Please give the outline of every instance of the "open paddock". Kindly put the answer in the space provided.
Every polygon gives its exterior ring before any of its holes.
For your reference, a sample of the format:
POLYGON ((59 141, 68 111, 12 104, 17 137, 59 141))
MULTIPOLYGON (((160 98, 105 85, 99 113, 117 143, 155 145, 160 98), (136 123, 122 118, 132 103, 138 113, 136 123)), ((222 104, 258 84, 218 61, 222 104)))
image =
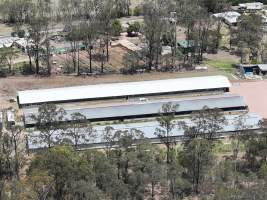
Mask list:
MULTIPOLYGON (((121 47, 116 46, 114 47, 110 47, 109 50, 109 60, 107 63, 105 59, 104 66, 104 71, 111 72, 119 72, 122 67, 123 69, 123 56, 127 54, 127 50, 121 47)), ((60 67, 64 67, 67 63, 71 63, 72 61, 72 53, 67 53, 65 54, 55 54, 53 57, 54 68, 55 70, 60 67)), ((79 60, 81 68, 81 71, 85 71, 85 72, 89 71, 90 61, 89 57, 88 52, 84 50, 79 52, 79 60)), ((99 50, 97 49, 92 51, 92 68, 93 72, 97 72, 101 71, 101 63, 100 59, 97 58, 97 54, 99 54, 99 50)))

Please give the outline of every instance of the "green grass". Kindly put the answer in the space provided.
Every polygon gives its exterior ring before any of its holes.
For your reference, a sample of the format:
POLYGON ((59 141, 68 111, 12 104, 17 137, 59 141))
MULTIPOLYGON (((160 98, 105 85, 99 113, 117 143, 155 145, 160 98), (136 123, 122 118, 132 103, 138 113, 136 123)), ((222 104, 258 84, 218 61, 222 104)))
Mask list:
MULTIPOLYGON (((233 151, 233 143, 232 145, 231 141, 226 143, 226 142, 222 140, 223 141, 217 141, 215 145, 214 152, 215 154, 226 153, 232 153, 233 151)), ((240 152, 244 152, 245 150, 245 146, 241 141, 240 143, 239 150, 240 152)))
POLYGON ((217 141, 215 146, 214 151, 215 154, 222 153, 231 153, 232 151, 232 145, 229 143, 225 143, 221 141, 217 141))
POLYGON ((218 69, 229 73, 233 73, 235 70, 235 66, 236 62, 229 60, 231 61, 227 60, 206 60, 206 64, 210 66, 218 69))
POLYGON ((13 71, 16 73, 21 73, 21 72, 25 66, 25 65, 29 63, 27 62, 20 62, 13 65, 13 71))

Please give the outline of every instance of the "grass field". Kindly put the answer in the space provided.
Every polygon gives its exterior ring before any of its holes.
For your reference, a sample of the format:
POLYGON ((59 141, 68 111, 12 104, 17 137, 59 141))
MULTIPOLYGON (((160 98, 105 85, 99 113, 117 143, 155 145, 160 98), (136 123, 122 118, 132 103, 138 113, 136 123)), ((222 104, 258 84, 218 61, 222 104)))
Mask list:
POLYGON ((233 73, 235 70, 235 64, 236 64, 238 63, 232 60, 215 60, 207 59, 206 62, 206 64, 210 66, 218 69, 229 73, 233 73))
MULTIPOLYGON (((226 139, 218 141, 217 141, 215 146, 214 151, 216 154, 225 154, 233 152, 234 145, 232 144, 230 140, 226 139)), ((241 152, 244 151, 245 151, 245 147, 243 143, 241 142, 239 143, 240 147, 239 147, 241 152)))

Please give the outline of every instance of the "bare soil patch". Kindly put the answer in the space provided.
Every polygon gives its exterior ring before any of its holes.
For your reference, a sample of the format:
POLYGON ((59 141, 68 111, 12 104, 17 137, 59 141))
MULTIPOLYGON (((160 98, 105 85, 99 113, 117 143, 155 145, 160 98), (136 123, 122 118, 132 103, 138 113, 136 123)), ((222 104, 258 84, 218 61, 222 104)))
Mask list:
POLYGON ((256 113, 267 119, 267 80, 263 80, 265 81, 256 81, 246 82, 234 83, 232 89, 231 87, 231 92, 237 94, 241 95, 245 97, 245 100, 249 107, 250 111, 251 112, 256 113))
MULTIPOLYGON (((108 71, 112 71, 119 72, 120 70, 123 66, 123 57, 129 52, 123 48, 118 46, 114 46, 109 48, 109 62, 104 62, 104 69, 108 71)), ((57 67, 64 66, 66 62, 72 62, 71 52, 66 54, 58 54, 53 56, 53 62, 57 64, 54 64, 55 72, 57 67)), ((88 52, 86 51, 80 51, 79 56, 79 60, 81 67, 85 69, 89 69, 90 62, 88 52)), ((100 71, 101 67, 101 63, 100 60, 95 59, 96 54, 99 51, 95 50, 93 54, 92 63, 92 67, 93 71, 100 71)))
POLYGON ((226 60, 238 63, 240 60, 240 58, 238 56, 230 54, 229 52, 225 51, 219 50, 217 54, 205 54, 205 58, 212 60, 226 60))

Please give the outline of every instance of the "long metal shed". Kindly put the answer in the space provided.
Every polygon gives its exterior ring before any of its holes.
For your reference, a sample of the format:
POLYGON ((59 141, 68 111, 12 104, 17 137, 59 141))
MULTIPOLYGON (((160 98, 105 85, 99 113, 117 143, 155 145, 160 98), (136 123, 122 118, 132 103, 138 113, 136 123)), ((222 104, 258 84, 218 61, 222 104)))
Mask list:
MULTIPOLYGON (((106 106, 90 108, 76 109, 66 110, 66 115, 64 121, 72 121, 71 115, 75 113, 80 113, 84 115, 89 121, 97 121, 120 120, 138 118, 153 117, 157 116, 159 112, 163 105, 170 102, 174 105, 177 104, 178 106, 176 113, 178 115, 189 114, 195 111, 199 111, 205 106, 212 108, 217 108, 221 109, 225 111, 234 111, 247 110, 247 104, 242 96, 234 95, 228 95, 219 95, 204 97, 197 97, 189 99, 174 99, 160 100, 148 102, 131 103, 113 106, 106 106)), ((25 125, 28 126, 32 126, 36 123, 31 116, 38 115, 38 107, 34 108, 27 108, 23 109, 24 113, 25 125)))
MULTIPOLYGON (((256 114, 247 114, 243 115, 225 115, 226 120, 226 124, 223 125, 221 130, 217 131, 219 135, 226 136, 236 131, 249 130, 256 130, 260 129, 260 125, 262 118, 256 114), (239 121, 241 118, 243 122, 243 126, 240 126, 239 121)), ((159 122, 154 121, 145 122, 124 124, 117 124, 111 125, 114 131, 119 131, 117 130, 125 131, 129 130, 134 129, 138 130, 144 133, 144 137, 148 139, 153 143, 160 143, 160 139, 156 137, 154 133, 156 128, 161 128, 158 123, 159 122)), ((95 138, 89 138, 83 139, 83 138, 79 140, 79 145, 81 149, 86 148, 104 148, 107 142, 105 138, 104 139, 104 134, 106 126, 101 125, 93 127, 96 132, 95 138)), ((37 131, 33 131, 29 138, 29 150, 33 150, 32 151, 40 149, 47 148, 47 144, 45 144, 40 141, 39 132, 37 131)), ((184 131, 182 127, 176 125, 172 134, 178 142, 184 137, 184 131)), ((52 140, 58 141, 58 139, 62 139, 62 130, 58 130, 58 132, 53 135, 52 140)), ((190 119, 186 118, 187 119, 178 119, 176 124, 179 122, 185 122, 189 126, 194 125, 190 119)), ((73 139, 69 139, 74 143, 73 139)))
POLYGON ((185 78, 175 79, 161 80, 151 81, 131 82, 121 83, 105 84, 71 87, 49 89, 35 90, 19 91, 17 95, 18 101, 20 107, 45 103, 59 103, 80 101, 93 100, 97 100, 117 98, 122 98, 135 97, 159 95, 170 94, 175 94, 180 93, 205 91, 210 90, 219 90, 228 91, 231 85, 227 77, 221 76, 209 76, 207 77, 201 77, 185 78))

